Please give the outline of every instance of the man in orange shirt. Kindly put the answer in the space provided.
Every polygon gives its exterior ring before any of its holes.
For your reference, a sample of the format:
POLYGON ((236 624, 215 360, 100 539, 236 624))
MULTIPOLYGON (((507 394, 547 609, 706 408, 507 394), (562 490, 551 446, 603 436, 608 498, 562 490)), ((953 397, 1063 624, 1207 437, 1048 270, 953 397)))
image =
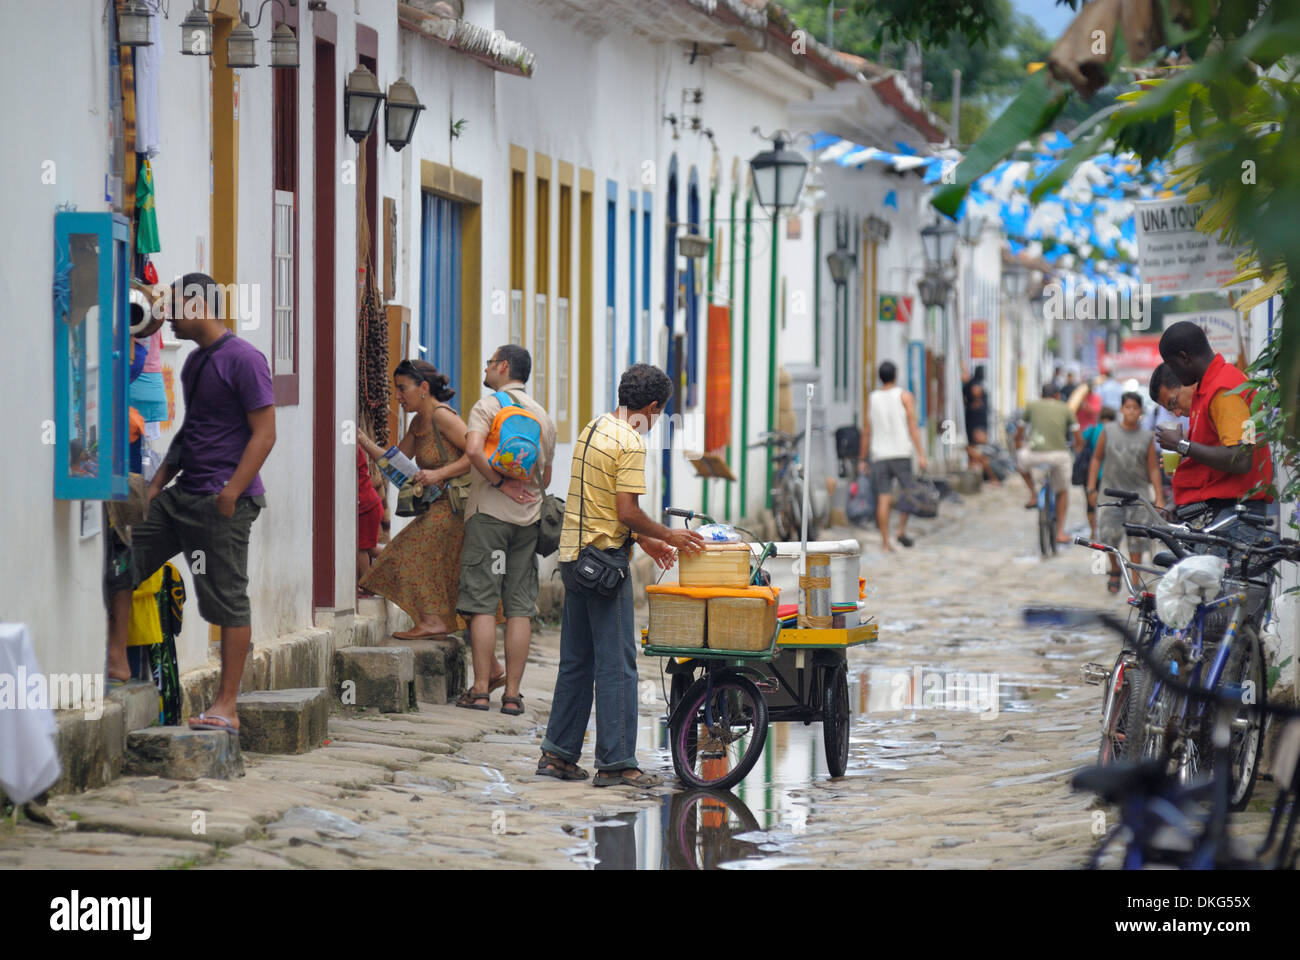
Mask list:
MULTIPOLYGON (((1165 450, 1176 450, 1185 457, 1172 477, 1175 503, 1211 502, 1216 508, 1216 520, 1234 511, 1237 503, 1244 501, 1252 513, 1263 516, 1272 497, 1266 492, 1273 475, 1271 456, 1266 443, 1245 442, 1248 436, 1253 440, 1250 406, 1253 391, 1233 392, 1247 377, 1212 349, 1203 330, 1193 322, 1181 321, 1166 328, 1159 345, 1162 357, 1171 372, 1186 386, 1194 386, 1189 412, 1189 428, 1185 437, 1181 425, 1166 423, 1157 428, 1156 440, 1165 450)), ((1261 531, 1240 520, 1222 529, 1222 535, 1253 543, 1261 531)))

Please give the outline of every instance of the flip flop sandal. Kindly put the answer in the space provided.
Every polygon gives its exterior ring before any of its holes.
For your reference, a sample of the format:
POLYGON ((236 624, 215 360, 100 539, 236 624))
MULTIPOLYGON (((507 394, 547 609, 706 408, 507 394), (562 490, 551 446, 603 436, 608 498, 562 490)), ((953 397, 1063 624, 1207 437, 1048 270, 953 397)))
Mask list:
POLYGON ((593 781, 593 786, 599 787, 618 786, 631 786, 641 788, 655 787, 662 783, 661 779, 653 775, 647 774, 636 768, 627 768, 622 770, 612 771, 599 771, 593 781), (634 778, 631 774, 638 774, 634 778))
POLYGON ((564 760, 557 755, 544 751, 537 767, 536 775, 550 777, 562 780, 586 780, 589 776, 588 771, 576 765, 564 760))
POLYGON ((505 685, 506 683, 506 675, 504 674, 490 681, 488 688, 489 693, 505 685))
POLYGON ((490 709, 489 705, 490 699, 488 693, 474 693, 471 691, 467 691, 455 702, 455 706, 468 709, 487 711, 490 709), (485 702, 481 705, 477 702, 481 700, 485 702))
POLYGON ((503 696, 500 711, 503 714, 514 716, 522 715, 524 711, 523 708, 523 700, 522 696, 513 697, 511 696, 503 696), (507 709, 507 704, 515 705, 515 709, 507 709))
POLYGON ((235 737, 239 736, 239 729, 233 726, 230 720, 218 715, 201 714, 190 719, 188 725, 191 730, 201 730, 224 731, 235 737))

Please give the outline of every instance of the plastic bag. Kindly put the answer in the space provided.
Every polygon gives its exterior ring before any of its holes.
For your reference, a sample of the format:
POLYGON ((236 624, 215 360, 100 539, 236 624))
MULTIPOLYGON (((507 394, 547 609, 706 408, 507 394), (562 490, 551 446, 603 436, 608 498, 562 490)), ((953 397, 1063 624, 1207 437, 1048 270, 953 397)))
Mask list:
POLYGON ((875 521, 877 501, 874 484, 869 474, 860 473, 854 483, 850 486, 849 495, 846 505, 846 516, 850 523, 856 526, 865 526, 875 521))
POLYGON ((732 526, 724 523, 711 523, 700 526, 697 531, 706 542, 740 542, 741 538, 732 526))
POLYGON ((1191 623, 1198 605, 1217 596, 1227 564, 1221 557, 1198 555, 1186 558, 1175 564, 1159 582, 1156 589, 1156 608, 1159 618, 1166 626, 1180 630, 1185 628, 1191 623))

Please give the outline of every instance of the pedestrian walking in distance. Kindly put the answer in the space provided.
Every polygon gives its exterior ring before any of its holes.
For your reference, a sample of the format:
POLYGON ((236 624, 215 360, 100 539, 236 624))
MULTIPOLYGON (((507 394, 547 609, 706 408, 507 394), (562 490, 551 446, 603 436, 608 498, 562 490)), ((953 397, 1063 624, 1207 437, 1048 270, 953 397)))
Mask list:
MULTIPOLYGON (((1097 439, 1090 463, 1087 494, 1095 498, 1103 469, 1106 486, 1148 495, 1148 483, 1154 490, 1153 502, 1157 508, 1164 509, 1164 499, 1161 470, 1152 432, 1142 426, 1143 403, 1139 393, 1123 393, 1119 420, 1106 424, 1097 439)), ((1132 504, 1127 506, 1109 505, 1100 508, 1099 540, 1119 549, 1126 535, 1124 523, 1147 523, 1150 515, 1144 515, 1146 505, 1132 504)), ((1140 563, 1150 540, 1129 536, 1127 542, 1132 563, 1140 563)), ((1117 558, 1111 554, 1108 590, 1117 594, 1120 589, 1120 571, 1117 558)))
POLYGON ((634 540, 665 571, 673 565, 678 550, 692 553, 703 549, 703 538, 695 531, 668 528, 650 518, 639 506, 638 497, 645 492, 645 436, 671 397, 672 383, 661 369, 639 362, 623 373, 618 390, 619 407, 590 421, 582 430, 575 445, 558 558, 565 591, 559 669, 537 774, 567 780, 586 780, 588 772, 577 766, 593 703, 593 685, 597 717, 595 786, 625 785, 646 787, 658 785, 659 778, 641 771, 636 758, 638 686, 632 582, 626 575, 612 597, 584 588, 573 572, 581 553, 600 550, 624 566, 634 540))
MULTIPOLYGON (((880 389, 872 391, 868 398, 860 449, 859 471, 872 476, 877 493, 877 521, 885 553, 894 550, 888 534, 893 483, 897 479, 901 491, 913 482, 912 453, 915 449, 919 470, 926 471, 927 462, 917 422, 914 396, 896 384, 897 369, 894 363, 886 361, 879 366, 880 389)), ((896 536, 899 543, 905 547, 911 547, 913 542, 905 533, 908 515, 900 511, 896 536)))

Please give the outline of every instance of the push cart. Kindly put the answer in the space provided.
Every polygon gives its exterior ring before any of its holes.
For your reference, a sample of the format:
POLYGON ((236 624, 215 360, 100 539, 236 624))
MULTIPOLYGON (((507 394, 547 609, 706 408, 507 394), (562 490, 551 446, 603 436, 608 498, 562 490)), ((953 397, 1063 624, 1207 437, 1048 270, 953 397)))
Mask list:
MULTIPOLYGON (((761 650, 744 650, 662 646, 650 643, 647 630, 641 634, 644 654, 667 658, 666 672, 671 679, 668 694, 668 734, 671 757, 677 777, 688 787, 726 790, 736 785, 746 776, 763 752, 770 722, 821 722, 829 775, 842 777, 847 767, 851 710, 847 678, 847 648, 875 641, 879 630, 873 622, 838 628, 813 629, 782 625, 778 616, 776 627, 761 650)), ((775 552, 775 545, 768 542, 751 566, 751 584, 762 583, 764 561, 775 552)), ((689 521, 714 522, 705 515, 674 508, 667 513, 689 521)))

